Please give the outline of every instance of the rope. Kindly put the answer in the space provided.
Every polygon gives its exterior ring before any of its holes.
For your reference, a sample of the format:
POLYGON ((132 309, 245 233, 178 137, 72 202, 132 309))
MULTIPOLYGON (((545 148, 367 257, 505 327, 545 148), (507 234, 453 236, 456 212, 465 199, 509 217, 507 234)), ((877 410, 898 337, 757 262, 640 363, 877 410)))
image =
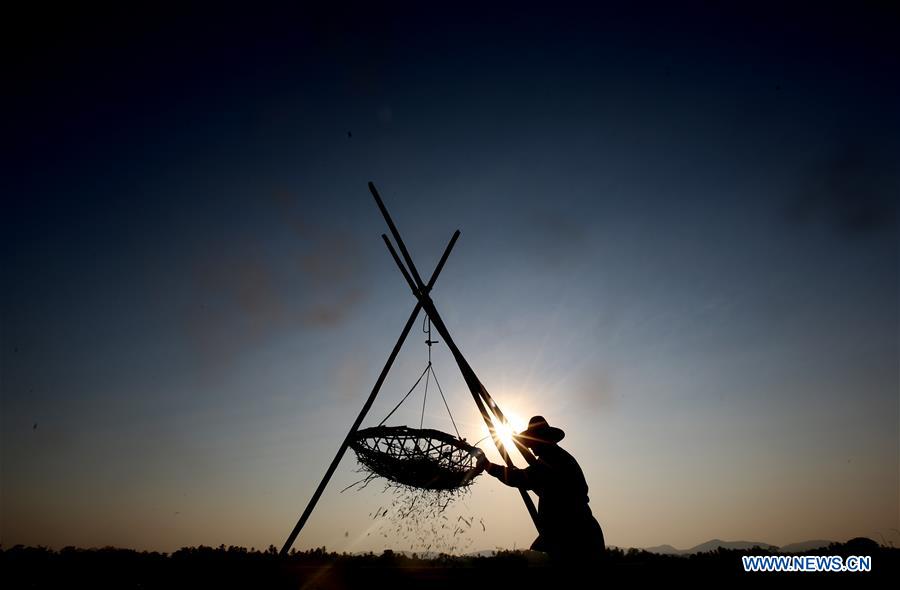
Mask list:
POLYGON ((417 387, 423 377, 426 378, 422 408, 420 418, 420 429, 422 429, 424 422, 424 416, 427 400, 428 388, 432 376, 438 389, 458 439, 462 440, 462 438, 445 396, 433 368, 431 357, 431 349, 432 345, 439 342, 431 339, 431 324, 430 317, 426 315, 423 321, 422 329, 425 334, 428 353, 428 362, 425 369, 409 390, 398 403, 377 426, 383 426, 384 424, 406 400, 417 387))
POLYGON ((432 367, 431 373, 434 377, 435 382, 438 388, 446 409, 447 409, 450 419, 458 438, 462 439, 454 419, 451 412, 448 404, 438 380, 432 367))
POLYGON ((395 407, 391 411, 379 424, 378 426, 382 426, 409 396, 419 383, 428 371, 430 367, 430 365, 426 367, 426 368, 407 393, 395 407))
POLYGON ((427 314, 423 319, 423 324, 422 331, 426 334, 426 338, 425 342, 427 346, 428 352, 428 363, 431 364, 431 348, 433 344, 439 343, 439 341, 431 339, 431 322, 430 318, 427 314))
MULTIPOLYGON (((422 428, 424 420, 424 416, 427 399, 429 381, 432 373, 433 373, 433 369, 430 360, 426 369, 426 382, 424 390, 423 402, 421 415, 420 420, 420 429, 422 428)), ((429 351, 430 353, 430 346, 429 351)))

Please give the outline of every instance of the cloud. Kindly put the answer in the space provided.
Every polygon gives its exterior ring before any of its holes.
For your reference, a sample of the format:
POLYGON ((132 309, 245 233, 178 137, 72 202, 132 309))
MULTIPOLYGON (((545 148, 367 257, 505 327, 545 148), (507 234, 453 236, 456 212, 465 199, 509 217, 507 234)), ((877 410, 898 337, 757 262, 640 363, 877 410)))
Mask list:
POLYGON ((365 299, 366 290, 356 287, 345 292, 338 294, 333 300, 313 305, 306 310, 302 318, 306 325, 319 328, 332 328, 343 322, 356 305, 365 299))
POLYGON ((317 227, 301 218, 292 208, 291 197, 278 193, 270 202, 274 207, 266 232, 255 232, 227 242, 207 243, 203 251, 195 255, 190 265, 190 285, 185 324, 188 335, 204 355, 217 362, 224 362, 245 350, 296 330, 307 328, 330 329, 340 325, 367 297, 369 276, 361 261, 362 247, 352 234, 337 228, 317 227))
POLYGON ((896 194, 898 187, 896 181, 887 175, 888 164, 884 155, 859 142, 845 141, 814 167, 797 193, 789 202, 785 212, 785 217, 789 224, 797 228, 816 225, 825 225, 844 238, 856 239, 894 231, 897 225, 896 194))

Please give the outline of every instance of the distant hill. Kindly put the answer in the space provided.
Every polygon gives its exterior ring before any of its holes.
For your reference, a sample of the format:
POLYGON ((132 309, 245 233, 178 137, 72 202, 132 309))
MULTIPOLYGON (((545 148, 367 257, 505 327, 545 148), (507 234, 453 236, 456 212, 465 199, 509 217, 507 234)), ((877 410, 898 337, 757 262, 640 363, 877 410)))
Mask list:
POLYGON ((830 544, 830 541, 808 541, 788 545, 783 548, 763 542, 753 541, 724 541, 720 539, 713 539, 688 549, 679 549, 667 544, 644 548, 645 551, 663 555, 686 555, 714 551, 720 548, 736 550, 744 550, 759 547, 764 549, 799 552, 826 546, 830 544))
POLYGON ((680 555, 685 553, 685 550, 681 550, 677 549, 670 545, 665 544, 657 546, 644 548, 644 550, 653 553, 665 555, 680 555))
POLYGON ((785 545, 780 548, 780 551, 787 553, 796 553, 808 551, 829 546, 833 542, 826 540, 810 540, 806 541, 785 545))

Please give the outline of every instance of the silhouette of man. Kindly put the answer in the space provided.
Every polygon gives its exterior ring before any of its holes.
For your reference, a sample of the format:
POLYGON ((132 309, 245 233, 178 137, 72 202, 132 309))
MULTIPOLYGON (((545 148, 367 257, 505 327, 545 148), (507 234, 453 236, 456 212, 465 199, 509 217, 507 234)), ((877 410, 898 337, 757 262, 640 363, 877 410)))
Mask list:
POLYGON ((550 426, 542 416, 535 416, 530 419, 527 430, 512 436, 526 447, 530 448, 537 458, 535 463, 524 469, 494 464, 484 458, 486 472, 509 486, 534 491, 539 497, 539 537, 531 544, 531 549, 548 553, 553 559, 570 560, 581 560, 600 557, 606 551, 602 529, 589 508, 588 486, 582 471, 575 458, 557 444, 565 435, 561 429, 550 426))

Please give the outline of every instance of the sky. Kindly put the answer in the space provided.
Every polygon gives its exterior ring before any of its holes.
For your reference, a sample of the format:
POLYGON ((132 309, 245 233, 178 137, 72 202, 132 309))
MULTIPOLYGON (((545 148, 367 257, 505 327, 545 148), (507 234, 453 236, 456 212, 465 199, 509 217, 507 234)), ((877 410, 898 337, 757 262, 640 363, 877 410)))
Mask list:
MULTIPOLYGON (((590 506, 611 545, 689 547, 713 538, 781 543, 862 536, 900 544, 900 404, 898 400, 898 212, 900 125, 896 12, 865 2, 850 12, 686 3, 676 8, 505 8, 344 6, 340 11, 291 10, 64 12, 21 17, 10 39, 0 242, 0 545, 115 546, 166 551, 197 544, 281 547, 358 413, 415 302, 379 237, 386 229, 366 187, 369 180, 379 188, 422 274, 428 276, 455 229, 462 233, 432 295, 454 339, 491 394, 520 428, 536 413, 567 432, 561 445, 579 460, 590 487, 590 506)), ((349 451, 294 547, 352 551, 417 548, 370 516, 391 498, 379 484, 340 492, 361 477, 349 451)), ((482 475, 452 510, 483 522, 465 541, 471 550, 529 546, 536 534, 517 492, 482 475)), ((364 424, 378 424, 426 366, 424 334, 415 326, 364 424)), ((453 416, 469 442, 484 438, 480 417, 446 347, 438 343, 431 354, 453 416)), ((417 426, 423 400, 416 392, 388 423, 417 426)), ((452 432, 445 410, 430 392, 425 426, 452 432)))

